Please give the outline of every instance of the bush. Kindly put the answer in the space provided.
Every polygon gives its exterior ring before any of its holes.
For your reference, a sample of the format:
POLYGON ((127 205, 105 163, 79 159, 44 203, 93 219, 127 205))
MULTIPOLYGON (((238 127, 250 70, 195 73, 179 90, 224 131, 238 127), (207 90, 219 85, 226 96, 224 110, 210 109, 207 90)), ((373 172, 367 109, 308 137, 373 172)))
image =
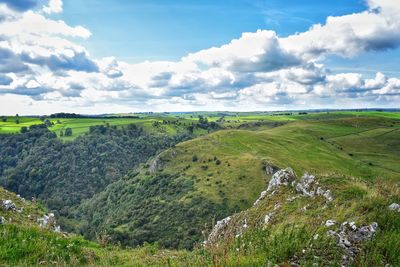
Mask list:
POLYGON ((72 136, 72 129, 68 127, 68 128, 65 129, 65 134, 63 135, 68 136, 72 136))

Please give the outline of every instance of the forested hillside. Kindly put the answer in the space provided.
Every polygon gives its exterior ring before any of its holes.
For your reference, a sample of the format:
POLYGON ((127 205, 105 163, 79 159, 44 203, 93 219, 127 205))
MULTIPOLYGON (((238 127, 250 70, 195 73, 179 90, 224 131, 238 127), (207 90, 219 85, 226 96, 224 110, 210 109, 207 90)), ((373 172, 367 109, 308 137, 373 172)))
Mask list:
POLYGON ((27 198, 35 197, 42 201, 49 209, 53 210, 62 217, 60 221, 65 229, 70 229, 68 221, 71 217, 82 200, 89 198, 103 190, 109 184, 119 178, 139 163, 143 162, 160 151, 188 138, 188 135, 169 136, 162 134, 149 134, 134 125, 130 125, 122 128, 99 126, 92 126, 89 134, 82 136, 71 142, 64 143, 57 139, 56 135, 48 130, 45 125, 31 126, 29 131, 16 135, 0 135, 0 154, 2 159, 0 163, 0 184, 12 191, 20 194, 27 198))
POLYGON ((105 231, 115 241, 125 245, 135 246, 144 242, 157 242, 166 247, 190 248, 203 239, 203 231, 207 232, 215 221, 234 213, 250 207, 257 198, 271 177, 264 171, 268 164, 280 169, 289 166, 300 172, 306 171, 324 177, 352 177, 372 182, 384 178, 385 184, 394 185, 400 178, 400 166, 395 163, 400 161, 399 124, 397 120, 368 117, 361 118, 332 116, 328 118, 324 115, 323 119, 301 120, 265 130, 224 130, 181 143, 161 153, 106 188, 103 192, 84 202, 77 213, 86 226, 80 230, 90 238, 96 232, 105 231))

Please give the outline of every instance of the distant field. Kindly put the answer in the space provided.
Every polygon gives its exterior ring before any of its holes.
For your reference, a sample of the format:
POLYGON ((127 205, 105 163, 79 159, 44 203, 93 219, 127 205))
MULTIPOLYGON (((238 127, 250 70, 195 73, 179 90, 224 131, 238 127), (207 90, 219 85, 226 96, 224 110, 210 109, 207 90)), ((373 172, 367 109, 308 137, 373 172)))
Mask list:
MULTIPOLYGON (((178 121, 178 119, 173 117, 155 116, 147 116, 140 118, 101 118, 103 117, 95 118, 61 118, 49 119, 54 125, 48 128, 64 140, 72 140, 81 135, 89 132, 91 126, 101 125, 122 126, 131 124, 135 124, 150 132, 155 132, 171 134, 175 134, 186 129, 185 127, 195 121, 194 119, 180 119, 178 124, 171 123, 169 124, 164 124, 163 121, 172 121, 170 122, 178 121), (66 128, 72 128, 72 136, 60 136, 60 133, 65 131, 66 128)), ((36 118, 22 117, 19 118, 19 124, 16 123, 16 117, 7 117, 7 122, 0 121, 0 134, 8 134, 19 133, 22 127, 28 127, 32 125, 44 123, 40 119, 36 118)), ((197 130, 196 134, 202 134, 202 130, 197 130)))
MULTIPOLYGON (((200 115, 206 117, 209 121, 218 122, 223 128, 235 128, 247 123, 260 123, 264 128, 260 127, 260 130, 267 129, 266 124, 277 122, 283 123, 301 120, 335 120, 343 118, 366 117, 378 117, 397 120, 400 120, 400 112, 388 112, 366 111, 361 112, 349 111, 339 111, 337 112, 311 112, 307 114, 292 113, 291 115, 284 113, 272 113, 250 112, 239 113, 229 112, 205 112, 178 114, 163 114, 165 113, 156 114, 142 115, 138 118, 109 118, 105 117, 93 118, 87 118, 49 119, 55 124, 49 129, 55 133, 64 140, 72 140, 81 135, 88 132, 91 126, 108 124, 110 125, 121 126, 131 124, 136 124, 149 132, 161 132, 169 134, 175 134, 181 131, 185 131, 185 127, 190 124, 196 122, 200 115), (60 132, 67 128, 72 128, 72 136, 60 136, 60 132), (178 123, 162 123, 166 121, 173 122, 180 122, 178 123)), ((0 120, 0 134, 10 134, 20 132, 21 128, 43 123, 40 119, 35 117, 19 117, 19 124, 16 123, 17 118, 14 116, 6 116, 6 121, 0 120)), ((206 133, 200 130, 194 134, 200 135, 206 133)))

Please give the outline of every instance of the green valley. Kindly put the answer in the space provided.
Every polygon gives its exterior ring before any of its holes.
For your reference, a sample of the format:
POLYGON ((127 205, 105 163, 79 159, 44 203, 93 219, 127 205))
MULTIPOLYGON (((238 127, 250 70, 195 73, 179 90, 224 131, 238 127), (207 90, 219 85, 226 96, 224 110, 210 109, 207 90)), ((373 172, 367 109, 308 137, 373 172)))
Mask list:
MULTIPOLYGON (((63 259, 59 262, 74 264, 127 264, 139 255, 146 254, 142 263, 138 258, 137 265, 208 266, 232 266, 236 264, 254 266, 275 263, 303 262, 307 266, 315 262, 324 266, 330 260, 340 265, 342 252, 332 238, 326 238, 324 222, 328 220, 345 221, 355 220, 359 226, 377 222, 381 229, 376 238, 356 245, 360 252, 348 261, 360 266, 369 266, 372 262, 378 266, 396 262, 394 255, 399 252, 397 246, 387 247, 387 242, 397 243, 399 216, 387 208, 392 203, 399 202, 400 156, 400 113, 368 112, 316 112, 284 114, 172 114, 149 118, 152 124, 141 123, 128 124, 129 119, 106 119, 97 126, 89 125, 86 118, 68 119, 50 126, 40 124, 21 134, 0 135, 2 146, 1 185, 28 198, 35 197, 54 213, 63 230, 74 233, 82 250, 79 255, 91 250, 94 256, 87 261, 75 255, 74 262, 63 259), (259 207, 253 204, 266 189, 273 173, 290 166, 299 177, 306 172, 315 176, 321 186, 330 190, 334 200, 326 205, 320 197, 307 199, 291 189, 279 189, 277 194, 262 200, 259 207), (228 217, 233 218, 221 235, 225 238, 203 247, 216 222, 228 217), (64 124, 70 126, 78 135, 65 142, 56 135, 54 128, 64 124), (259 222, 269 213, 274 214, 268 228, 261 227, 259 222), (79 134, 79 122, 89 129, 79 134), (96 243, 102 240, 107 243, 106 250, 96 243), (158 131, 160 125, 174 130, 158 131), (228 235, 240 231, 239 238, 228 235), (238 244, 250 246, 242 251, 238 244), (314 239, 315 232, 324 238, 314 239), (321 256, 313 262, 313 254, 321 256), (315 247, 309 250, 310 243, 315 247)), ((7 231, 26 231, 15 227, 11 223, 7 231)), ((57 233, 42 233, 48 238, 57 238, 57 233)), ((34 236, 40 236, 40 230, 35 230, 34 236)))

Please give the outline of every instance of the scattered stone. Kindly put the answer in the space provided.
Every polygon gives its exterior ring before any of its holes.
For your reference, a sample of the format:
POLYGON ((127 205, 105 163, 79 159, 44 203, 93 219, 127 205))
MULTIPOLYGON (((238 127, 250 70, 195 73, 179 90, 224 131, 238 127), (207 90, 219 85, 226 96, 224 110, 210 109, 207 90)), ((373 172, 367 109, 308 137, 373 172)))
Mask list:
POLYGON ((308 211, 307 210, 310 205, 308 204, 302 208, 301 211, 306 212, 304 211, 308 211))
POLYGON ((244 229, 246 229, 248 226, 246 217, 244 220, 244 223, 242 227, 244 229))
POLYGON ((329 230, 327 233, 328 235, 336 238, 337 245, 343 248, 345 253, 342 259, 342 266, 349 266, 351 261, 353 261, 355 257, 359 252, 358 244, 363 241, 369 240, 375 234, 378 229, 378 225, 375 221, 370 225, 357 228, 355 222, 343 222, 338 231, 329 230))
POLYGON ((10 200, 3 200, 1 205, 4 210, 8 211, 12 210, 10 211, 17 211, 17 208, 15 204, 10 200))
POLYGON ((296 174, 294 172, 289 166, 288 168, 277 171, 272 177, 269 183, 267 190, 267 192, 271 191, 278 188, 282 185, 288 185, 295 181, 297 178, 296 174))
POLYGON ((336 224, 336 221, 332 220, 327 220, 325 224, 325 226, 330 227, 336 224))
POLYGON ((400 212, 400 205, 397 203, 392 203, 392 204, 388 206, 390 207, 388 207, 390 210, 400 212))
POLYGON ((325 197, 328 201, 333 201, 333 198, 330 190, 325 190, 320 187, 318 187, 316 192, 316 196, 317 195, 325 197))
POLYGON ((288 202, 292 202, 296 199, 300 197, 301 196, 294 196, 287 198, 287 200, 288 202))

